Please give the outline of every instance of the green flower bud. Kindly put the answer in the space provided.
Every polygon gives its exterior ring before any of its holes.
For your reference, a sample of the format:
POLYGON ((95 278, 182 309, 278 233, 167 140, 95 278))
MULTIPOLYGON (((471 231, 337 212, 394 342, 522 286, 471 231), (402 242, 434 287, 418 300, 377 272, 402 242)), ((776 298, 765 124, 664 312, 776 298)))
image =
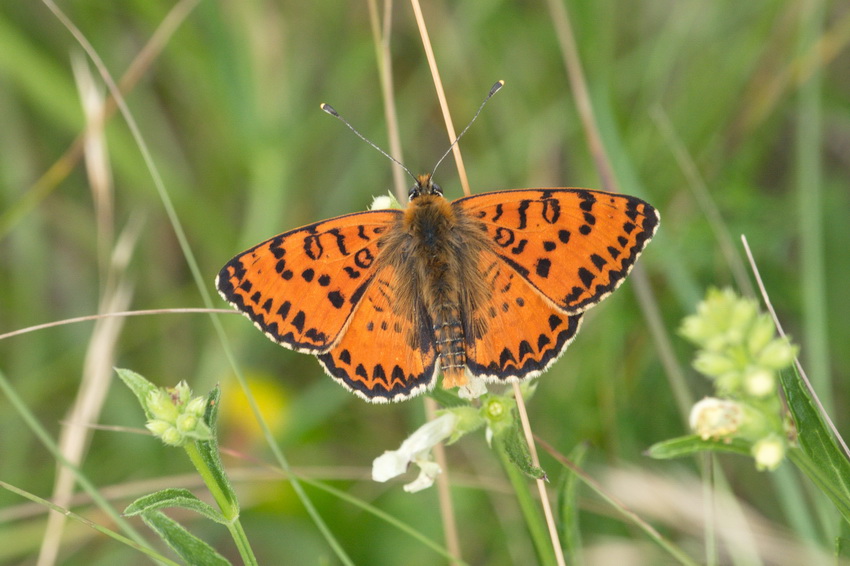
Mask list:
POLYGON ((758 315, 758 308, 756 303, 751 300, 735 297, 733 292, 729 291, 732 300, 730 318, 728 322, 728 327, 735 337, 737 342, 737 337, 742 337, 749 329, 758 315))
POLYGON ((179 432, 175 427, 170 427, 159 437, 165 444, 176 447, 181 446, 185 443, 186 439, 184 435, 179 432))
POLYGON ((761 351, 758 355, 757 362, 760 366, 778 370, 786 367, 792 363, 797 352, 796 347, 790 343, 787 339, 777 338, 768 343, 761 351))
POLYGON ((189 402, 186 406, 185 412, 196 416, 199 418, 203 418, 206 408, 206 399, 203 397, 196 397, 189 402))
POLYGON ((715 388, 718 394, 722 396, 737 396, 740 392, 742 388, 742 374, 738 369, 725 373, 715 378, 715 388))
POLYGON ((173 388, 167 390, 171 393, 175 405, 185 405, 191 398, 191 390, 184 379, 173 388))
POLYGON ((202 397, 191 399, 191 388, 182 380, 178 385, 172 388, 158 389, 151 390, 146 396, 146 411, 152 417, 145 426, 165 443, 174 446, 182 446, 190 437, 197 440, 208 440, 212 436, 209 428, 203 421, 203 417, 206 406, 206 399, 202 397))
POLYGON ((174 423, 179 413, 178 409, 173 400, 173 396, 163 389, 156 389, 149 393, 146 403, 147 407, 154 419, 158 419, 174 423))
POLYGON ((709 333, 706 330, 703 317, 702 319, 699 315, 690 315, 683 320, 678 332, 684 337, 697 345, 701 344, 709 333))
POLYGON ((188 433, 193 432, 196 428, 198 424, 199 420, 197 416, 193 414, 186 413, 179 415, 176 421, 176 429, 182 433, 188 433))
POLYGON ((758 355, 762 350, 775 336, 775 328, 772 319, 767 315, 760 315, 752 324, 747 337, 747 347, 749 355, 754 357, 758 355))
POLYGON ((171 423, 163 420, 151 420, 146 423, 146 428, 153 434, 158 437, 161 437, 167 430, 173 426, 171 423))
POLYGON ((717 377, 724 374, 738 370, 737 363, 724 353, 703 350, 698 353, 693 363, 693 367, 699 372, 711 377, 717 377))

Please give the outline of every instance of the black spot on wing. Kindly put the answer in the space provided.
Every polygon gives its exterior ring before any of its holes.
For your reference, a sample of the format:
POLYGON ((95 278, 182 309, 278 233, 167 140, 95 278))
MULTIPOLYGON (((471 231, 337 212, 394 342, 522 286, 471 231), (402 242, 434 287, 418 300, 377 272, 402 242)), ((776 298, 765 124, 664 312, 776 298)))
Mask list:
POLYGON ((306 319, 306 316, 304 312, 299 310, 297 314, 293 318, 291 322, 292 326, 296 328, 299 333, 303 332, 304 327, 306 319))
POLYGON ((291 308, 291 303, 288 301, 284 301, 278 309, 277 314, 281 316, 284 321, 287 317, 291 308))
POLYGON ((595 277, 595 275, 585 268, 581 267, 578 271, 578 275, 586 289, 589 289, 595 277))
POLYGON ((527 278, 530 273, 528 269, 520 265, 509 257, 502 255, 498 256, 507 263, 510 267, 516 271, 521 275, 526 278, 527 278))
POLYGON ((515 255, 521 254, 525 248, 528 242, 528 240, 526 239, 522 239, 517 245, 509 250, 515 255))
POLYGON ((342 307, 345 302, 343 295, 337 290, 332 292, 328 293, 327 297, 333 306, 338 309, 342 307))
POLYGON ((522 200, 517 210, 519 217, 519 222, 518 229, 522 230, 527 227, 527 211, 530 205, 531 201, 527 200, 522 200))
POLYGON ((551 261, 546 258, 539 258, 536 264, 535 270, 537 275, 542 278, 547 278, 551 267, 551 261))

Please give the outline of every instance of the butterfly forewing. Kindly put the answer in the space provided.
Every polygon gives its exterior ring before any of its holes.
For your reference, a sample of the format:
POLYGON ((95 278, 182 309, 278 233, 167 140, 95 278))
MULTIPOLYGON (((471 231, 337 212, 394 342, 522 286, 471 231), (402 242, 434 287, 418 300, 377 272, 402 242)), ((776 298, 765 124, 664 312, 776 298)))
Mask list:
POLYGON ((326 352, 338 339, 355 307, 365 292, 375 272, 379 238, 389 229, 401 214, 399 210, 385 210, 345 215, 278 235, 236 256, 224 266, 217 277, 216 284, 222 297, 253 321, 270 339, 292 349, 312 353, 326 352))
POLYGON ((491 192, 458 199, 453 203, 481 222, 492 240, 499 257, 536 289, 568 314, 578 314, 597 303, 613 291, 625 278, 658 226, 659 219, 657 211, 644 201, 630 196, 577 188, 525 189, 491 192))
POLYGON ((535 377, 547 369, 561 354, 573 339, 579 328, 581 315, 570 315, 562 311, 533 289, 530 284, 511 267, 494 254, 486 254, 479 259, 478 268, 485 278, 489 289, 488 300, 472 314, 472 335, 467 337, 467 366, 472 374, 490 381, 515 381, 535 377))
POLYGON ((434 385, 436 374, 436 357, 433 332, 423 315, 421 303, 411 312, 401 312, 397 298, 398 287, 408 283, 399 279, 394 267, 382 264, 364 294, 341 338, 327 353, 317 356, 327 373, 364 399, 375 402, 398 401, 420 393, 434 385))

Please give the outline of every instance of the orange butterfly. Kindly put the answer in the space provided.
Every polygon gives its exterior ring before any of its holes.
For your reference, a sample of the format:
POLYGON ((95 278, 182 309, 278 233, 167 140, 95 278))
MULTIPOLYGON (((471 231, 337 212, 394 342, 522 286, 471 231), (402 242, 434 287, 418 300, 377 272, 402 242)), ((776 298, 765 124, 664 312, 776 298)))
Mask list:
POLYGON ((433 388, 441 371, 445 388, 467 385, 467 372, 487 382, 516 382, 539 376, 561 355, 577 333, 583 313, 620 286, 659 225, 659 214, 651 205, 635 197, 579 188, 524 189, 490 192, 447 201, 429 175, 420 175, 409 194, 409 207, 348 214, 283 233, 232 258, 220 272, 215 283, 223 298, 253 321, 270 339, 290 349, 315 355, 328 374, 357 395, 370 402, 401 401, 433 388))

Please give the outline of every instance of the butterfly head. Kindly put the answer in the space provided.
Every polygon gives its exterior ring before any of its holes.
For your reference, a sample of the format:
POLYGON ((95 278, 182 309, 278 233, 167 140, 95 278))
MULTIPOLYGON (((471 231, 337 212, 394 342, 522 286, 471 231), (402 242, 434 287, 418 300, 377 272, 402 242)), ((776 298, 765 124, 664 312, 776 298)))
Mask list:
POLYGON ((443 196, 443 191, 441 187, 432 181, 432 174, 423 174, 417 176, 415 185, 412 186, 409 192, 409 200, 411 201, 421 196, 428 195, 432 195, 443 196))

